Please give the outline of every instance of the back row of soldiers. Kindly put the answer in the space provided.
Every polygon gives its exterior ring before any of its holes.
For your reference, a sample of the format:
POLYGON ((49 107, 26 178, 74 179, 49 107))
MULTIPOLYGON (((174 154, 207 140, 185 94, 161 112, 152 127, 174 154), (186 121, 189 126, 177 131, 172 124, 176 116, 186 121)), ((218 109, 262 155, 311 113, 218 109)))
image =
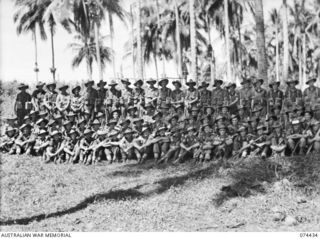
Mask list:
POLYGON ((158 81, 151 79, 146 81, 149 87, 145 88, 142 79, 134 82, 134 89, 130 88, 131 82, 127 79, 121 79, 122 91, 117 88, 118 83, 113 80, 108 84, 110 88, 106 89, 107 82, 100 81, 95 89, 93 80, 85 83, 86 90, 81 94, 81 85, 71 89, 71 94, 68 93, 69 85, 62 85, 56 93, 56 83, 43 84, 39 82, 31 96, 27 91, 29 86, 22 84, 18 87, 20 91, 15 102, 15 112, 17 117, 9 117, 6 121, 0 147, 2 151, 12 154, 28 154, 41 156, 45 162, 77 162, 86 164, 95 163, 105 159, 111 162, 124 161, 134 159, 141 163, 148 159, 154 159, 157 163, 171 161, 178 163, 192 158, 198 162, 214 160, 227 164, 231 159, 255 155, 265 158, 273 154, 291 155, 296 154, 304 154, 312 152, 320 153, 320 89, 315 86, 316 78, 311 78, 307 81, 308 87, 304 92, 296 88, 298 81, 290 80, 286 82, 287 86, 285 92, 279 90, 280 82, 270 82, 268 91, 263 86, 263 79, 244 79, 241 84, 242 88, 238 91, 235 83, 224 84, 223 80, 215 80, 212 91, 208 90, 209 83, 204 81, 197 87, 197 83, 191 80, 186 83, 188 89, 183 91, 181 81, 173 81, 174 90, 168 88, 169 79, 165 78, 158 81))

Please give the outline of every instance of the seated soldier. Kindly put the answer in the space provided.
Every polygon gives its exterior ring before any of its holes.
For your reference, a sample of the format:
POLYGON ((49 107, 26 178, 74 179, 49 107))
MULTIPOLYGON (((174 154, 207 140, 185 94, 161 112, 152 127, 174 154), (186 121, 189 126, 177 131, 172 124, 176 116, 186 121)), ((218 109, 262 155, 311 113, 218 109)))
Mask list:
POLYGON ((236 156, 238 155, 242 158, 248 157, 246 156, 250 154, 250 148, 249 141, 251 140, 252 136, 248 134, 248 130, 247 127, 243 126, 241 126, 238 130, 238 136, 235 138, 233 146, 234 155, 236 156))
POLYGON ((251 145, 251 151, 253 152, 253 156, 258 155, 262 157, 262 159, 265 159, 270 152, 270 145, 271 143, 265 131, 266 129, 264 125, 259 125, 257 128, 257 133, 250 143, 251 145), (255 143, 252 143, 253 142, 255 143))
POLYGON ((218 136, 214 138, 214 142, 213 144, 218 147, 216 147, 216 154, 215 156, 217 161, 219 161, 222 159, 223 166, 227 166, 227 162, 230 157, 232 156, 233 144, 233 137, 227 134, 226 128, 227 127, 223 124, 218 127, 218 136))
POLYGON ((1 137, 0 142, 0 152, 12 154, 14 154, 16 151, 15 141, 17 136, 17 129, 10 126, 8 126, 5 132, 5 135, 1 137))
POLYGON ((96 132, 96 136, 93 145, 93 150, 92 155, 93 155, 92 159, 92 163, 95 164, 102 160, 103 155, 105 151, 106 142, 107 138, 107 131, 99 130, 96 132))
POLYGON ((140 154, 136 149, 134 146, 133 137, 133 133, 132 129, 129 128, 125 130, 126 131, 122 134, 124 135, 121 140, 117 143, 113 143, 113 145, 119 145, 120 149, 121 157, 122 161, 125 162, 129 160, 131 160, 135 158, 140 159, 140 154))
POLYGON ((188 127, 187 131, 187 135, 185 135, 181 141, 180 146, 181 149, 180 150, 178 158, 173 162, 176 163, 180 163, 182 162, 189 157, 192 157, 195 161, 196 159, 194 153, 196 152, 196 148, 200 146, 199 145, 198 139, 196 135, 196 130, 195 128, 191 126, 192 127, 188 127))
MULTIPOLYGON (((157 162, 159 163, 163 162, 166 163, 170 160, 173 161, 177 160, 178 157, 180 152, 181 134, 181 129, 177 127, 175 127, 170 131, 171 135, 170 140, 170 147, 167 153, 161 157, 159 161, 157 162)), ((154 155, 156 155, 156 152, 154 152, 154 155)), ((155 148, 152 149, 155 150, 155 148)), ((156 157, 155 158, 156 160, 156 157)))
POLYGON ((158 128, 155 133, 155 138, 160 138, 162 139, 158 142, 153 144, 153 150, 155 157, 156 163, 158 159, 162 157, 168 152, 170 145, 170 137, 166 134, 167 129, 165 126, 161 126, 163 127, 158 128))
POLYGON ((311 124, 311 128, 307 133, 309 136, 307 141, 309 146, 310 147, 308 151, 314 150, 313 151, 318 154, 320 153, 320 122, 316 120, 312 120, 314 121, 311 124))
POLYGON ((41 156, 41 158, 44 162, 45 161, 45 157, 46 147, 49 146, 49 142, 50 143, 47 137, 47 131, 43 129, 41 129, 38 134, 38 138, 37 136, 34 147, 34 152, 36 156, 41 156))
POLYGON ((60 133, 56 130, 54 130, 50 135, 50 139, 49 144, 46 148, 46 150, 44 156, 44 162, 47 163, 52 162, 56 163, 60 163, 62 161, 63 151, 66 143, 61 140, 61 133, 60 133))
POLYGON ((203 132, 199 137, 199 139, 201 143, 200 148, 201 149, 199 157, 200 162, 209 161, 211 160, 212 156, 212 151, 213 147, 212 142, 213 144, 214 135, 212 134, 212 130, 209 124, 207 123, 206 123, 202 126, 203 132))
POLYGON ((31 155, 33 151, 33 147, 35 142, 35 137, 32 133, 30 124, 23 124, 20 128, 21 133, 20 134, 17 138, 15 142, 17 148, 16 149, 16 153, 18 154, 22 154, 24 153, 28 155, 31 155))
POLYGON ((69 132, 66 138, 65 139, 65 146, 64 150, 65 154, 65 162, 68 163, 72 163, 76 162, 78 158, 80 153, 79 144, 79 139, 77 130, 74 126, 69 132))
POLYGON ((93 135, 93 131, 91 129, 87 128, 84 132, 83 137, 80 141, 79 144, 80 151, 79 156, 79 163, 86 164, 84 165, 88 165, 91 163, 93 155, 93 144, 94 140, 92 136, 93 135))
POLYGON ((307 135, 305 135, 301 126, 299 120, 293 120, 291 124, 291 125, 290 129, 289 127, 286 133, 287 137, 287 146, 289 149, 291 153, 291 155, 295 154, 296 152, 300 152, 298 153, 303 156, 306 145, 306 139, 307 135))
POLYGON ((272 152, 273 154, 277 154, 283 156, 284 156, 285 152, 286 138, 284 132, 280 123, 275 123, 272 128, 272 131, 270 136, 271 142, 271 146, 272 152))
POLYGON ((119 139, 118 138, 119 133, 117 130, 113 130, 109 132, 108 136, 108 140, 106 141, 105 150, 104 150, 107 160, 110 164, 116 162, 117 160, 118 154, 120 151, 118 144, 119 139))

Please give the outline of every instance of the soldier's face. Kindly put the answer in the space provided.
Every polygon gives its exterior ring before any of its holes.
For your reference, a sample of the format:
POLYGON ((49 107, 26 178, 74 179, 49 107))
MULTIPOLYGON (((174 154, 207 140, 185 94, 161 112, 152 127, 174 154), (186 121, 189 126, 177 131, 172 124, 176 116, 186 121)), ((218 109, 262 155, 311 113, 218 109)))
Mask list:
POLYGON ((95 124, 93 126, 94 131, 96 131, 100 128, 99 125, 95 124))
POLYGON ((183 113, 183 109, 181 107, 179 108, 178 108, 177 112, 178 114, 182 114, 183 113))
POLYGON ((8 137, 12 138, 13 137, 15 132, 13 131, 9 131, 6 133, 8 137))
POLYGON ((119 116, 118 112, 114 112, 113 114, 113 118, 117 119, 119 116))
POLYGON ((278 88, 278 85, 277 84, 273 84, 272 87, 272 88, 275 92, 278 88))
POLYGON ((145 130, 143 133, 143 135, 146 139, 148 137, 150 133, 149 134, 149 130, 145 130))
POLYGON ((68 117, 70 121, 74 121, 75 117, 74 116, 70 116, 68 117))
POLYGON ((192 111, 192 116, 197 116, 198 112, 196 111, 192 111))
POLYGON ((54 89, 54 87, 53 86, 49 86, 48 89, 51 93, 54 89))
POLYGON ((240 131, 240 135, 243 137, 246 136, 246 131, 242 130, 244 131, 240 131))
POLYGON ((73 132, 70 136, 73 141, 76 137, 76 134, 74 133, 73 132))
POLYGON ((311 120, 311 114, 308 112, 305 113, 305 118, 307 121, 311 120))
POLYGON ((65 127, 66 130, 69 131, 71 130, 72 125, 70 124, 66 124, 65 127))
POLYGON ((238 121, 238 119, 237 118, 233 118, 232 120, 232 124, 235 125, 237 125, 238 121))
POLYGON ((257 133, 259 134, 257 135, 262 135, 263 134, 263 130, 261 129, 259 129, 257 133))
POLYGON ((219 132, 221 136, 224 136, 226 132, 225 129, 220 129, 219 132))
POLYGON ((206 113, 208 114, 212 114, 212 109, 210 108, 206 108, 206 113))
POLYGON ((315 124, 317 125, 313 125, 312 128, 314 133, 317 133, 320 127, 320 124, 315 124))
POLYGON ((225 107, 222 108, 222 113, 225 114, 227 113, 227 108, 225 107))
POLYGON ((300 127, 299 128, 299 124, 297 124, 293 125, 293 127, 294 131, 298 131, 300 127))
POLYGON ((29 135, 31 132, 31 131, 30 127, 25 127, 23 130, 23 134, 25 135, 29 135))
POLYGON ((171 123, 172 125, 176 125, 177 123, 177 122, 176 118, 172 118, 171 123))
POLYGON ((209 133, 211 131, 209 126, 206 126, 204 129, 205 134, 206 133, 209 133))

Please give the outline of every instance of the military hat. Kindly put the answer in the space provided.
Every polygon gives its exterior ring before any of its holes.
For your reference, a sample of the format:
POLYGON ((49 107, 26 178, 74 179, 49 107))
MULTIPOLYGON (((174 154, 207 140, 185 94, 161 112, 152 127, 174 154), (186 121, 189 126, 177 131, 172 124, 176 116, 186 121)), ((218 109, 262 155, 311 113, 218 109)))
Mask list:
POLYGON ((62 115, 59 113, 55 114, 54 117, 55 119, 59 119, 62 118, 62 115))
POLYGON ((23 83, 21 83, 18 87, 19 90, 26 89, 30 88, 29 87, 29 86, 23 83))
POLYGON ((29 114, 30 116, 36 114, 40 112, 37 110, 31 110, 29 114))
POLYGON ((84 84, 87 88, 89 85, 93 86, 94 85, 94 81, 93 80, 89 80, 84 84))
POLYGON ((67 117, 72 117, 76 116, 76 115, 73 111, 70 111, 67 113, 67 117))
POLYGON ((63 123, 64 126, 68 124, 71 124, 71 121, 67 120, 64 120, 63 123))
POLYGON ((101 112, 98 112, 96 116, 96 118, 100 118, 104 116, 105 115, 101 112))
POLYGON ((113 130, 109 132, 108 136, 111 137, 118 135, 119 132, 117 130, 113 130))
POLYGON ((320 121, 313 119, 310 123, 311 126, 315 126, 320 124, 320 121))
POLYGON ((95 133, 99 136, 102 136, 107 135, 107 131, 105 130, 99 130, 95 133))
POLYGON ((86 121, 84 117, 81 117, 78 121, 77 123, 78 125, 86 121))
POLYGON ((228 89, 232 87, 235 88, 236 88, 236 83, 230 82, 226 85, 227 90, 228 89))
POLYGON ((200 86, 198 87, 201 88, 207 88, 210 84, 208 82, 204 81, 202 81, 200 86))
POLYGON ((294 83, 296 86, 299 82, 299 81, 295 79, 291 78, 292 79, 288 79, 286 82, 286 84, 294 83))
POLYGON ((36 88, 41 88, 46 84, 40 81, 36 84, 36 88))
POLYGON ((255 107, 252 111, 252 113, 258 112, 262 111, 263 107, 259 106, 255 107))
POLYGON ((309 84, 311 81, 316 82, 317 80, 315 76, 311 76, 306 82, 306 84, 309 84))
POLYGON ((160 105, 161 110, 162 109, 169 109, 170 108, 168 104, 164 102, 160 105))
POLYGON ((69 133, 69 135, 73 134, 77 134, 77 132, 75 128, 72 128, 69 133))
POLYGON ((266 118, 266 122, 270 121, 270 119, 277 120, 277 116, 273 114, 271 115, 266 118))
POLYGON ((89 128, 87 128, 85 129, 83 134, 85 135, 93 133, 93 131, 89 128))
POLYGON ((29 115, 25 115, 27 116, 24 116, 23 120, 25 121, 29 119, 30 119, 29 115))
POLYGON ((166 86, 169 82, 168 78, 162 78, 158 83, 159 85, 163 85, 163 82, 166 86))
POLYGON ((300 124, 300 120, 299 119, 295 119, 290 123, 293 125, 295 125, 300 124))
POLYGON ((108 127, 110 124, 117 124, 117 120, 113 119, 112 119, 107 123, 108 127))
POLYGON ((79 86, 75 86, 72 90, 72 93, 75 94, 75 91, 78 90, 80 91, 81 90, 81 86, 77 85, 79 86))
POLYGON ((47 90, 49 87, 53 87, 55 89, 56 87, 56 83, 54 82, 53 82, 46 84, 46 86, 47 90))
POLYGON ((69 86, 68 85, 64 85, 60 87, 59 88, 60 92, 61 91, 65 89, 65 90, 69 88, 69 86))
POLYGON ((265 130, 265 126, 263 125, 258 125, 257 128, 257 130, 265 130))
POLYGON ((141 132, 143 133, 144 132, 147 130, 149 130, 149 127, 143 127, 141 132))
POLYGON ((182 85, 180 81, 176 80, 171 83, 174 85, 179 85, 180 88, 182 85))
POLYGON ((230 116, 230 120, 234 119, 232 118, 237 118, 238 120, 239 116, 235 114, 233 114, 230 116))
POLYGON ((113 78, 109 84, 109 86, 118 85, 118 84, 113 78))
POLYGON ((191 111, 197 111, 198 113, 199 109, 199 108, 195 106, 194 105, 191 109, 191 111))
POLYGON ((126 79, 121 79, 121 81, 123 84, 130 85, 131 83, 128 78, 124 78, 126 79))
POLYGON ((136 124, 137 122, 141 122, 145 121, 141 118, 137 118, 133 120, 133 123, 136 124))
POLYGON ((27 127, 31 128, 33 127, 29 124, 23 124, 20 126, 20 130, 22 130, 27 127))
POLYGON ((187 86, 193 85, 194 87, 196 84, 196 82, 191 79, 187 82, 186 83, 187 86))
POLYGON ((274 128, 278 128, 282 127, 282 124, 280 122, 277 122, 273 124, 272 127, 272 128, 276 129, 274 128))
POLYGON ((205 109, 210 108, 214 110, 214 106, 212 105, 206 104, 202 107, 205 109))
POLYGON ((56 135, 62 134, 57 130, 55 130, 51 132, 50 136, 53 137, 56 135))
POLYGON ((121 121, 120 124, 122 126, 126 123, 130 124, 131 123, 130 119, 125 119, 121 121))
POLYGON ((87 108, 86 108, 83 113, 89 115, 91 114, 90 110, 87 108))
POLYGON ((49 126, 53 125, 53 124, 57 122, 53 119, 50 119, 47 124, 49 126))
POLYGON ((162 112, 158 111, 152 116, 153 121, 157 116, 163 117, 161 116, 163 116, 162 112))
POLYGON ((248 128, 243 125, 238 128, 238 132, 246 131, 247 129, 248 128))
POLYGON ((176 110, 180 108, 184 108, 184 104, 182 103, 178 103, 180 104, 175 104, 174 106, 176 110))
POLYGON ((238 105, 237 108, 238 110, 246 108, 243 106, 245 105, 238 105))
MULTIPOLYGON (((115 113, 116 111, 119 115, 121 113, 120 109, 116 108, 111 111, 111 115, 115 113)), ((129 111, 129 108, 128 109, 129 111)))
POLYGON ((247 122, 249 123, 254 121, 258 122, 259 120, 259 118, 257 117, 252 117, 248 119, 247 122))
POLYGON ((133 132, 131 128, 127 128, 124 132, 123 134, 125 135, 128 134, 132 134, 133 132))
POLYGON ((224 124, 222 124, 218 126, 218 130, 224 129, 225 131, 226 129, 226 125, 224 124))
POLYGON ((249 78, 247 78, 243 77, 243 79, 241 83, 241 85, 243 85, 247 83, 250 83, 251 82, 249 78))
POLYGON ((272 81, 269 83, 269 87, 272 88, 273 85, 275 84, 279 86, 280 86, 280 81, 272 81))
POLYGON ((297 105, 293 107, 293 111, 295 112, 298 111, 302 111, 303 109, 303 107, 299 105, 297 105))
POLYGON ((38 134, 38 135, 42 135, 47 134, 47 131, 43 129, 41 129, 38 134))
POLYGON ((215 122, 219 121, 217 120, 225 119, 225 117, 221 115, 219 115, 215 118, 215 122))
POLYGON ((40 119, 36 121, 36 125, 40 125, 43 121, 46 125, 48 122, 48 120, 43 118, 40 118, 40 119))
POLYGON ((145 106, 145 108, 154 108, 153 104, 150 102, 148 102, 145 106))
POLYGON ((138 79, 134 84, 134 86, 140 85, 141 87, 143 84, 143 80, 142 79, 138 79))
POLYGON ((12 131, 16 131, 18 129, 11 127, 13 126, 8 126, 5 131, 7 133, 12 131))
POLYGON ((218 84, 222 85, 223 83, 224 82, 220 79, 215 79, 214 82, 213 87, 214 85, 214 87, 218 84))
POLYGON ((94 121, 90 124, 93 125, 100 125, 101 124, 98 119, 94 119, 94 121))
POLYGON ((259 81, 261 85, 262 83, 263 85, 264 79, 260 77, 256 79, 255 80, 253 83, 255 86, 259 81))
POLYGON ((155 84, 156 82, 156 80, 151 78, 146 81, 148 84, 155 84))
POLYGON ((190 126, 187 128, 187 132, 195 130, 196 129, 192 126, 190 126))
POLYGON ((201 127, 203 128, 207 127, 207 126, 211 128, 210 124, 208 123, 210 122, 208 122, 204 123, 201 127))
POLYGON ((104 87, 107 83, 105 81, 101 80, 97 83, 97 85, 98 87, 103 86, 104 87))

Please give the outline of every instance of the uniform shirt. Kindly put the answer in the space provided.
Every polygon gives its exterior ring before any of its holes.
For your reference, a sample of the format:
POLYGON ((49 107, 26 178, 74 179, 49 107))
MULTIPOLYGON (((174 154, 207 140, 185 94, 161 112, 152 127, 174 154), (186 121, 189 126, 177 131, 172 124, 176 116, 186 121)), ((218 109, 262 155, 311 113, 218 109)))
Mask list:
POLYGON ((287 104, 288 103, 297 103, 297 100, 302 98, 302 94, 301 90, 299 90, 295 88, 290 88, 288 87, 285 92, 284 97, 284 98, 287 104))
POLYGON ((87 105, 93 106, 95 103, 98 97, 98 93, 96 89, 92 88, 87 88, 86 97, 86 101, 87 105))
POLYGON ((32 94, 32 102, 34 109, 35 110, 39 110, 37 111, 43 110, 43 104, 46 92, 42 89, 43 90, 36 89, 32 94))
POLYGON ((221 88, 217 88, 212 91, 212 100, 211 102, 214 107, 217 108, 217 106, 221 106, 225 102, 227 98, 227 94, 225 90, 221 88))
POLYGON ((271 88, 267 95, 269 105, 272 106, 276 104, 277 103, 279 103, 280 106, 282 106, 282 102, 284 97, 284 93, 280 90, 275 91, 272 89, 271 88), (280 101, 281 102, 277 102, 278 98, 280 101))
POLYGON ((129 104, 130 101, 133 97, 133 89, 132 89, 128 87, 129 88, 124 88, 124 90, 122 90, 122 98, 124 101, 124 102, 126 105, 129 104))
POLYGON ((253 94, 253 106, 261 106, 265 108, 266 106, 267 100, 266 102, 267 98, 267 91, 265 89, 261 88, 257 89, 254 89, 253 94))
POLYGON ((104 101, 107 97, 107 89, 101 88, 103 89, 99 88, 97 91, 97 105, 101 105, 105 102, 104 101))
POLYGON ((71 96, 71 98, 70 102, 71 108, 74 112, 78 112, 79 111, 83 108, 84 102, 84 98, 79 95, 80 96, 76 96, 75 95, 71 96))
POLYGON ((192 90, 189 88, 186 93, 185 100, 188 101, 192 101, 198 98, 198 94, 196 89, 192 89, 192 90))
POLYGON ((240 98, 240 105, 244 105, 245 107, 250 108, 251 106, 251 102, 254 96, 254 93, 252 88, 243 88, 239 90, 240 98))
POLYGON ((303 96, 305 100, 305 102, 309 102, 311 105, 312 106, 317 102, 319 102, 320 96, 320 88, 313 86, 315 87, 309 87, 304 90, 303 95, 303 96))
POLYGON ((52 91, 47 91, 47 93, 45 95, 45 99, 44 99, 46 104, 51 108, 55 106, 56 103, 57 93, 56 91, 50 92, 52 91))
POLYGON ((202 88, 199 92, 199 98, 201 105, 211 105, 212 96, 212 92, 209 90, 205 88, 203 90, 202 88))
POLYGON ((146 91, 145 94, 145 96, 146 100, 145 98, 146 103, 148 103, 152 101, 158 97, 159 95, 159 90, 155 87, 151 88, 150 86, 146 91))
POLYGON ((160 89, 159 92, 159 97, 160 101, 168 101, 166 100, 171 99, 172 95, 172 93, 171 89, 167 88, 168 87, 164 87, 160 89))
POLYGON ((19 110, 26 110, 27 108, 26 109, 26 104, 27 102, 31 102, 31 95, 29 93, 25 92, 21 92, 17 94, 16 101, 16 109, 19 110))
POLYGON ((185 96, 184 97, 184 92, 180 89, 176 89, 172 91, 172 101, 174 102, 183 101, 185 96))

